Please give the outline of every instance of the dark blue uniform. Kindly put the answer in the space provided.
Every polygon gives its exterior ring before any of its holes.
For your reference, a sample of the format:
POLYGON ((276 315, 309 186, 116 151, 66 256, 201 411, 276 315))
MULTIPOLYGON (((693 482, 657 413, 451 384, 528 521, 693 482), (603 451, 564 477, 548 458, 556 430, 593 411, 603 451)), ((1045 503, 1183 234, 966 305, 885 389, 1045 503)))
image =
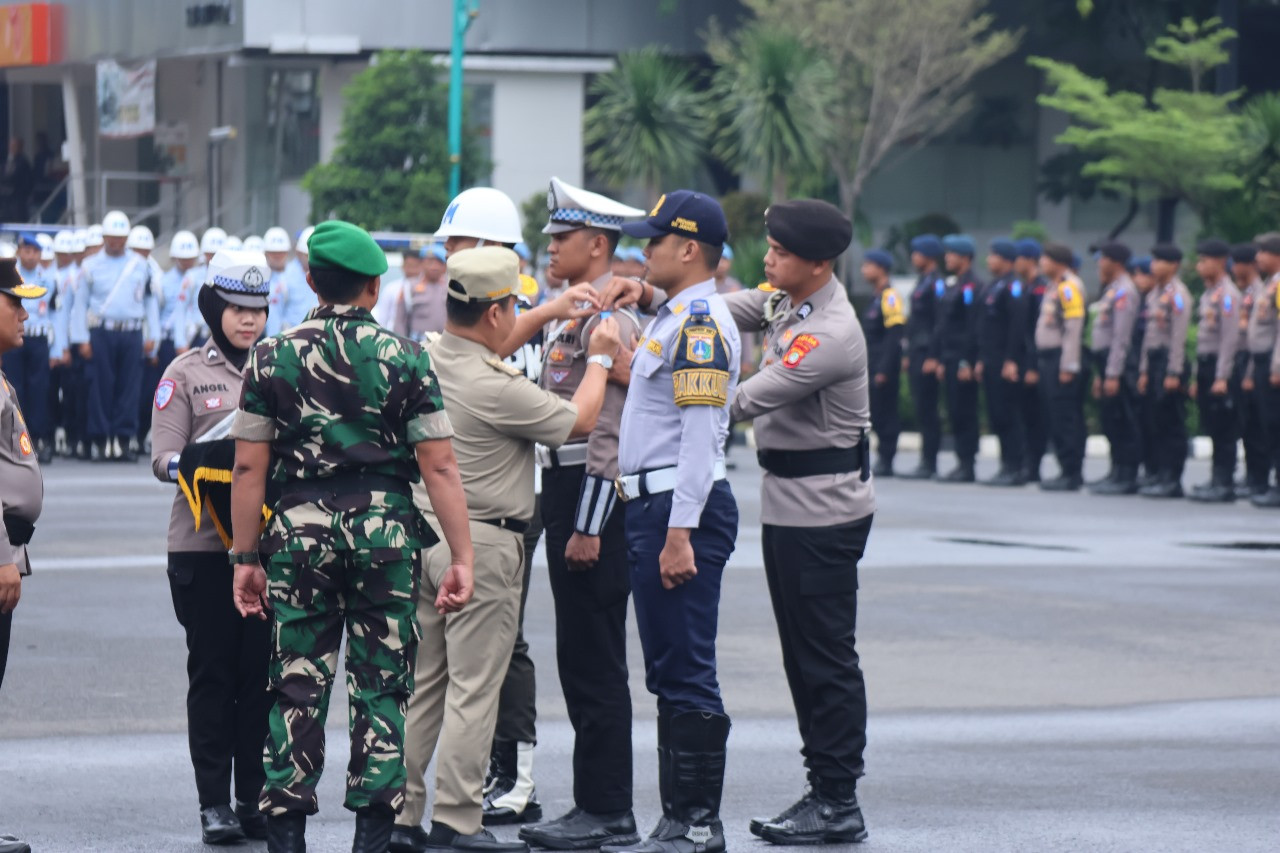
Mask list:
POLYGON ((935 373, 924 373, 923 364, 931 355, 936 323, 936 305, 938 297, 945 287, 941 278, 935 271, 920 276, 911 295, 911 310, 906 326, 906 345, 909 359, 908 368, 908 379, 916 420, 922 438, 921 467, 932 473, 936 468, 936 459, 941 440, 941 422, 938 409, 939 397, 939 383, 935 373))
POLYGON ((949 423, 953 437, 960 471, 971 473, 978 450, 978 385, 976 381, 960 381, 958 373, 962 367, 973 368, 978 359, 976 302, 983 291, 983 283, 969 271, 962 275, 948 277, 938 296, 936 324, 932 353, 945 367, 944 390, 949 423))
POLYGON ((900 298, 892 287, 887 287, 870 301, 861 318, 861 323, 867 343, 872 423, 878 439, 879 460, 875 473, 879 476, 891 475, 900 432, 899 397, 904 327, 904 317, 900 298))
POLYGON ((1027 301, 1021 282, 1012 272, 994 280, 983 291, 979 313, 979 358, 983 368, 983 384, 990 427, 1000 441, 1001 472, 1022 476, 1025 466, 1025 440, 1022 410, 1020 404, 1022 371, 1026 356, 1025 314, 1027 301), (1011 382, 1002 375, 1005 362, 1011 362, 1019 368, 1019 377, 1011 382))
POLYGON ((1025 441, 1024 464, 1028 481, 1037 483, 1040 479, 1040 465, 1048 446, 1047 407, 1038 385, 1026 382, 1026 373, 1039 371, 1038 357, 1035 342, 1035 329, 1048 283, 1044 276, 1038 276, 1031 282, 1024 284, 1025 316, 1024 356, 1022 365, 1023 385, 1019 396, 1025 441))

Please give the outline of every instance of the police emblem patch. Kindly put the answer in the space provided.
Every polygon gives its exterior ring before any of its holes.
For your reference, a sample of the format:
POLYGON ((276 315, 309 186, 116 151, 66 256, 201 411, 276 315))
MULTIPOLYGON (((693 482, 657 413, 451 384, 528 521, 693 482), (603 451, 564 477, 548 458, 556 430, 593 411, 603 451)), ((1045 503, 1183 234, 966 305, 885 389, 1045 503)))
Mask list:
POLYGON ((687 339, 686 352, 686 357, 689 362, 696 364, 707 364, 712 362, 714 358, 714 331, 707 329, 688 329, 686 335, 687 339))
POLYGON ((154 404, 157 410, 161 410, 165 409, 172 399, 175 392, 176 386, 175 382, 170 379, 163 379, 156 388, 154 404))
POLYGON ((255 266, 250 266, 244 275, 242 280, 244 285, 249 288, 257 289, 264 283, 264 277, 261 271, 255 266))
POLYGON ((561 383, 569 374, 569 370, 551 370, 549 373, 551 380, 557 384, 561 383))
POLYGON ((812 335, 803 334, 796 338, 791 347, 783 358, 782 362, 785 368, 796 368, 810 352, 818 347, 820 343, 818 339, 812 335))
POLYGON ((29 456, 33 454, 34 450, 29 434, 24 431, 21 435, 19 441, 21 452, 23 456, 29 456))

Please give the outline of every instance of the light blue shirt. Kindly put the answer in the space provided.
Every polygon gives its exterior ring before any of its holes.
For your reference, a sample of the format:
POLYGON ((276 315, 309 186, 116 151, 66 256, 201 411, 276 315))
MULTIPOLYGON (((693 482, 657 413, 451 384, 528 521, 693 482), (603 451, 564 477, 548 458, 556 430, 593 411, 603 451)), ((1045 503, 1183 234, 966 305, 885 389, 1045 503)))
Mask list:
POLYGON ((721 406, 699 405, 676 406, 672 365, 681 328, 689 318, 689 305, 695 300, 705 300, 728 349, 729 380, 727 401, 732 401, 740 373, 741 345, 739 332, 727 305, 717 291, 712 278, 682 292, 661 306, 632 357, 630 384, 621 419, 619 445, 619 470, 623 476, 656 469, 675 467, 678 475, 668 526, 679 528, 697 528, 707 499, 714 482, 714 467, 724 459, 723 449, 730 425, 729 402, 721 406))
POLYGON ((159 336, 161 340, 172 340, 176 346, 185 347, 187 343, 187 332, 188 312, 195 294, 186 292, 189 288, 184 289, 183 284, 186 273, 175 266, 164 272, 160 280, 160 291, 163 297, 163 304, 160 310, 160 332, 159 336))
POLYGON ((22 299, 22 304, 29 316, 24 325, 24 335, 31 337, 48 337, 51 358, 60 358, 66 351, 67 337, 63 299, 59 298, 58 281, 52 270, 39 267, 32 269, 25 268, 19 263, 17 268, 24 281, 34 285, 45 287, 47 291, 43 297, 22 299))
POLYGON ((84 261, 81 283, 73 308, 70 324, 73 336, 87 340, 89 327, 102 321, 117 322, 145 320, 147 328, 154 335, 160 328, 157 298, 152 291, 151 276, 151 267, 147 259, 127 249, 121 256, 112 257, 103 250, 84 261))
POLYGON ((272 276, 274 288, 276 275, 281 278, 284 287, 282 308, 278 311, 273 302, 268 319, 267 334, 271 335, 300 324, 318 304, 318 298, 306 281, 306 275, 299 262, 294 260, 287 264, 283 272, 272 276), (277 322, 279 325, 273 333, 272 328, 277 322), (275 313, 279 315, 276 319, 271 318, 275 313))
POLYGON ((71 319, 79 293, 81 281, 81 269, 80 264, 74 262, 64 267, 53 270, 54 275, 58 283, 60 310, 62 315, 61 320, 67 331, 67 342, 69 347, 88 342, 87 334, 84 339, 78 339, 71 334, 72 328, 71 319))

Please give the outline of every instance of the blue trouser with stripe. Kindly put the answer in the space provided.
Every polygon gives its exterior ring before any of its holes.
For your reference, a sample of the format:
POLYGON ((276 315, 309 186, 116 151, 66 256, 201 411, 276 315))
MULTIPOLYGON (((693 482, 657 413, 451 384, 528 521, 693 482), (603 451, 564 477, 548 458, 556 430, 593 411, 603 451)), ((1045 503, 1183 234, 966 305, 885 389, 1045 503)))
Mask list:
POLYGON ((143 342, 141 330, 121 331, 98 328, 90 330, 90 342, 93 353, 87 364, 88 394, 88 438, 95 442, 110 438, 118 438, 123 442, 136 435, 138 424, 138 403, 141 389, 143 360, 143 342))

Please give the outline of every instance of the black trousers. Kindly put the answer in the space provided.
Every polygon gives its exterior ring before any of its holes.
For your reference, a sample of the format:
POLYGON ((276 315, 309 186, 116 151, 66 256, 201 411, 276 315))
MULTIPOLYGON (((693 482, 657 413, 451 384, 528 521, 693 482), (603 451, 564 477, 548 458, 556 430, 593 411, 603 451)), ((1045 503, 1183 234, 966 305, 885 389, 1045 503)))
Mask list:
POLYGON ((2 687, 7 666, 7 661, 9 650, 12 625, 12 612, 5 614, 0 614, 0 687, 2 687))
MULTIPOLYGON (((1273 387, 1270 383, 1270 353, 1253 356, 1251 367, 1260 417, 1263 427, 1263 438, 1265 443, 1268 462, 1268 478, 1273 474, 1280 478, 1280 388, 1273 387)), ((1280 480, 1275 481, 1280 486, 1280 480)))
POLYGON ((1229 387, 1227 394, 1213 394, 1211 388, 1215 380, 1218 362, 1216 354, 1197 357, 1197 405, 1199 410, 1202 430, 1212 439, 1212 469, 1215 477, 1233 478, 1237 459, 1238 418, 1234 399, 1229 387))
POLYGON ((874 377, 870 377, 870 401, 872 424, 878 440, 878 453, 880 460, 891 465, 895 457, 901 428, 899 405, 900 381, 899 371, 895 369, 886 374, 886 381, 881 385, 875 384, 874 377))
POLYGON ((1085 439, 1083 419, 1083 394, 1084 378, 1082 373, 1076 373, 1071 381, 1065 384, 1060 381, 1060 371, 1061 349, 1051 349, 1038 352, 1041 394, 1048 412, 1049 431, 1053 444, 1053 448, 1063 476, 1077 477, 1081 474, 1085 439))
POLYGON ((946 361, 945 366, 945 394, 949 426, 955 442, 955 451, 960 464, 972 466, 977 455, 979 439, 978 383, 973 380, 964 383, 958 379, 957 374, 959 367, 959 361, 946 361))
POLYGON ((853 781, 863 775, 867 712, 866 691, 855 642, 857 616, 858 562, 863 554, 874 517, 870 516, 854 522, 830 527, 802 528, 764 525, 762 541, 765 571, 780 638, 784 667, 796 711, 805 765, 813 776, 833 782, 853 781))
POLYGON ((536 743, 536 676, 534 664, 529 655, 529 647, 523 633, 523 622, 525 614, 535 550, 543 531, 540 507, 535 504, 535 512, 529 528, 524 535, 525 562, 517 633, 510 662, 501 689, 494 741, 536 743))
MULTIPOLYGON (((1121 376, 1119 392, 1113 396, 1102 395, 1099 401, 1099 411, 1102 430, 1109 443, 1112 469, 1136 469, 1141 460, 1141 435, 1135 389, 1129 376, 1121 376)), ((1106 364, 1108 352, 1094 353, 1096 375, 1105 383, 1106 377, 1106 364)))
POLYGON ((575 805, 592 813, 625 811, 632 808, 632 711, 626 655, 626 626, 630 581, 623 513, 616 504, 602 531, 598 561, 589 571, 569 572, 564 551, 574 530, 574 518, 585 466, 544 470, 542 506, 548 568, 556 615, 557 662, 568 715, 575 732, 573 764, 575 805))
POLYGON ((235 799, 257 804, 264 782, 263 752, 267 734, 268 714, 274 699, 268 689, 268 664, 271 651, 271 621, 241 618, 232 602, 231 590, 233 571, 224 552, 171 552, 168 556, 168 573, 175 612, 186 633, 188 679, 187 709, 190 751, 201 808, 228 803, 234 774, 235 799))
POLYGON ((1012 472, 1021 472, 1026 466, 1026 451, 1027 443, 1022 402, 1023 385, 1019 382, 1009 382, 1001 376, 1004 360, 994 359, 983 363, 983 384, 990 427, 1000 442, 1001 469, 1012 472))
POLYGON ((913 348, 910 353, 909 362, 909 386, 917 424, 921 434, 922 445, 921 454, 921 464, 931 469, 936 468, 936 460, 941 441, 941 421, 939 413, 939 383, 935 374, 924 375, 922 367, 927 355, 925 351, 913 348))
POLYGON ((1151 350, 1148 355, 1148 385, 1145 397, 1145 410, 1150 418, 1148 427, 1152 441, 1152 454, 1156 467, 1156 471, 1161 478, 1180 481, 1184 472, 1187 453, 1186 407, 1187 399, 1186 384, 1188 369, 1184 367, 1181 389, 1167 392, 1163 386, 1168 373, 1168 350, 1151 350))
POLYGON ((1037 384, 1023 384, 1019 392, 1020 409, 1023 415, 1025 442, 1025 466, 1029 474, 1038 479, 1041 463, 1048 447, 1048 419, 1045 400, 1040 388, 1038 379, 1037 384))
MULTIPOLYGON (((1239 418, 1239 427, 1244 447, 1246 482, 1251 487, 1263 488, 1269 484, 1271 466, 1271 455, 1267 440, 1267 430, 1263 415, 1263 397, 1269 388, 1269 376, 1264 376, 1261 384, 1256 380, 1253 356, 1246 351, 1238 354, 1232 384, 1238 400, 1237 410, 1239 418), (1245 391, 1241 385, 1246 376, 1254 381, 1253 391, 1245 391)), ((1269 352, 1265 358, 1269 362, 1269 352)))

